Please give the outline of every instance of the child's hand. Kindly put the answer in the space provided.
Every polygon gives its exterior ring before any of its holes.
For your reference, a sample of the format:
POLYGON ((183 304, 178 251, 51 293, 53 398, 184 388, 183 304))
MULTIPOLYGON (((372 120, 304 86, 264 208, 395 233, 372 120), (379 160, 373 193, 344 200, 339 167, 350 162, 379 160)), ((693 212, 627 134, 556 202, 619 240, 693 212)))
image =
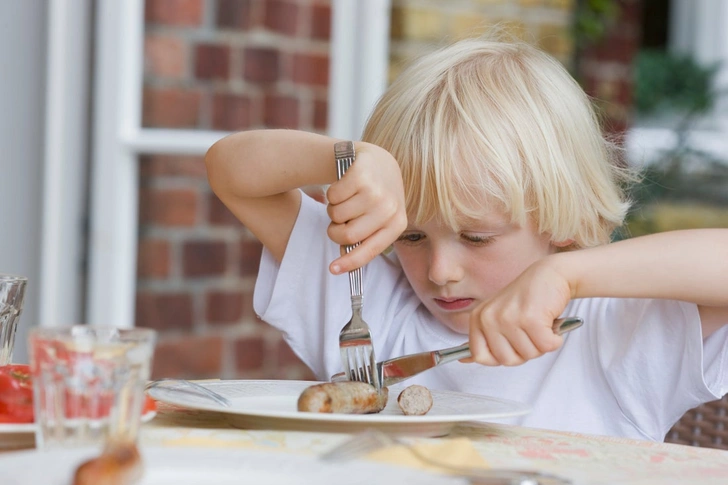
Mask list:
POLYGON ((327 191, 328 213, 332 221, 328 230, 329 237, 340 245, 350 245, 361 242, 359 246, 349 253, 333 261, 330 266, 330 271, 334 274, 344 273, 362 266, 372 260, 394 242, 406 228, 407 222, 402 178, 398 164, 389 152, 377 146, 362 142, 356 142, 356 160, 348 170, 343 178, 332 184, 327 191))
POLYGON ((510 366, 519 365, 529 360, 558 349, 562 344, 563 338, 553 332, 552 326, 555 319, 559 318, 571 297, 571 290, 568 281, 547 263, 548 257, 530 267, 511 283, 490 299, 479 305, 471 314, 469 338, 472 357, 462 361, 467 362, 476 362, 486 365, 503 365, 510 366))

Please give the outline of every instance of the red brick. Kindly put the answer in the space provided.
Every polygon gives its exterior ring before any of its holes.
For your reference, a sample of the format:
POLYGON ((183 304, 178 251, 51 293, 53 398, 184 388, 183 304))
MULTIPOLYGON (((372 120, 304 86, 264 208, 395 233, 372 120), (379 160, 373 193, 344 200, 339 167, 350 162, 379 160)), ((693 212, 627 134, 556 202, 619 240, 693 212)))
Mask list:
POLYGON ((221 377, 222 367, 223 341, 221 337, 213 336, 198 336, 190 335, 174 338, 160 339, 156 347, 153 364, 152 379, 168 377, 193 379, 221 377))
POLYGON ((197 203, 197 192, 193 189, 155 189, 145 188, 140 191, 140 200, 139 204, 140 222, 170 226, 192 226, 196 223, 197 203))
POLYGON ((192 299, 191 295, 182 293, 155 293, 147 291, 139 291, 136 297, 136 326, 152 328, 158 330, 192 330, 193 323, 192 318, 193 312, 192 299))
POLYGON ((327 101, 321 100, 315 100, 313 107, 313 125, 314 129, 324 131, 327 129, 328 117, 328 105, 327 101))
POLYGON ((146 23, 155 23, 179 26, 193 26, 202 24, 203 6, 203 0, 146 0, 145 5, 145 19, 146 23))
POLYGON ((625 64, 630 64, 634 57, 639 46, 639 39, 629 33, 617 30, 609 33, 599 42, 586 48, 584 55, 586 58, 608 62, 617 62, 625 64))
POLYGON ((243 293, 239 291, 237 292, 225 292, 215 291, 207 294, 206 299, 206 317, 209 322, 214 323, 230 323, 240 321, 243 315, 244 301, 243 293))
POLYGON ((162 35, 148 35, 145 37, 144 52, 144 59, 145 75, 166 78, 178 79, 182 78, 186 70, 186 61, 187 53, 185 44, 181 38, 162 35))
POLYGON ((295 129, 300 127, 299 114, 299 102, 297 98, 286 96, 271 95, 265 97, 264 103, 263 122, 269 128, 282 128, 295 129))
POLYGON ((287 343, 286 341, 282 339, 277 343, 277 363, 278 367, 286 367, 302 365, 302 362, 287 343))
POLYGON ((252 320, 256 326, 263 326, 267 329, 270 329, 270 325, 260 319, 255 312, 253 305, 253 291, 247 291, 243 293, 243 300, 242 317, 243 319, 252 320))
POLYGON ((331 31, 331 7, 328 5, 314 5, 310 8, 312 9, 311 26, 311 37, 315 39, 326 40, 330 39, 331 31))
POLYGON ((247 48, 243 50, 244 71, 243 75, 245 80, 254 83, 269 83, 278 80, 280 73, 280 58, 279 53, 276 49, 264 48, 247 48))
POLYGON ((631 79, 627 80, 624 79, 617 82, 617 92, 615 98, 615 102, 629 109, 632 105, 633 97, 633 87, 631 79))
POLYGON ((254 10, 251 0, 218 0, 217 9, 216 24, 220 27, 244 30, 249 29, 255 25, 253 18, 254 10))
POLYGON ((230 94, 216 94, 213 96, 212 109, 212 128, 217 130, 234 131, 238 131, 250 128, 253 124, 253 111, 252 102, 249 97, 230 94))
POLYGON ((231 226, 240 227, 241 223, 214 193, 210 193, 208 205, 209 207, 208 220, 211 225, 215 226, 219 225, 224 226, 231 226))
POLYGON ((641 21, 642 9, 641 0, 637 1, 633 0, 623 0, 619 2, 619 24, 627 24, 635 26, 640 25, 641 21))
POLYGON ((149 278, 162 279, 168 277, 170 272, 170 245, 169 241, 164 240, 142 239, 138 245, 138 253, 137 274, 139 278, 149 278))
POLYGON ((216 276, 224 274, 227 262, 227 250, 226 243, 221 241, 190 241, 183 244, 183 272, 184 276, 191 277, 216 276))
POLYGON ((276 368, 272 375, 266 377, 266 378, 277 380, 293 380, 314 381, 318 380, 311 370, 304 365, 300 364, 295 366, 289 366, 282 368, 276 368))
POLYGON ((230 47, 225 45, 203 44, 199 44, 195 50, 196 61, 195 68, 195 76, 199 79, 228 79, 230 70, 230 47))
POLYGON ((200 156, 160 155, 144 155, 139 158, 140 177, 172 176, 177 176, 197 178, 207 178, 206 168, 204 162, 204 158, 200 156))
POLYGON ((263 4, 265 5, 264 18, 264 25, 272 31, 291 36, 295 36, 298 31, 298 22, 300 11, 298 6, 291 2, 276 0, 268 0, 263 4))
POLYGON ((236 363, 236 369, 240 371, 248 371, 261 369, 264 365, 266 356, 265 342, 263 338, 259 336, 250 336, 237 341, 234 345, 234 352, 236 363))
POLYGON ((262 244, 256 240, 245 240, 241 242, 240 251, 240 272, 241 276, 253 276, 257 275, 259 269, 260 259, 262 252, 262 244))
POLYGON ((143 107, 143 126, 148 127, 184 128, 196 127, 198 123, 201 99, 201 92, 197 90, 189 90, 173 88, 146 88, 144 92, 143 107))
POLYGON ((292 80, 296 83, 311 85, 327 86, 329 81, 329 57, 325 55, 309 54, 299 54, 293 55, 293 65, 292 80))

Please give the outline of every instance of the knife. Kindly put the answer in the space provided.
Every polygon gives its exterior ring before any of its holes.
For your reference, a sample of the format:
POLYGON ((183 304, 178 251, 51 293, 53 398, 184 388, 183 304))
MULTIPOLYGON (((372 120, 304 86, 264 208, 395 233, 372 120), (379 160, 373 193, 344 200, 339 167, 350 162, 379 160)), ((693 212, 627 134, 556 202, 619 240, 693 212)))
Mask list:
MULTIPOLYGON (((428 351, 394 358, 377 363, 377 371, 383 387, 387 387, 398 383, 434 367, 465 358, 471 357, 469 342, 459 346, 433 351, 428 351)), ((553 329, 558 336, 580 327, 583 323, 583 319, 579 317, 567 317, 554 320, 553 329)), ((332 376, 331 381, 336 382, 348 380, 345 373, 341 372, 332 376)))

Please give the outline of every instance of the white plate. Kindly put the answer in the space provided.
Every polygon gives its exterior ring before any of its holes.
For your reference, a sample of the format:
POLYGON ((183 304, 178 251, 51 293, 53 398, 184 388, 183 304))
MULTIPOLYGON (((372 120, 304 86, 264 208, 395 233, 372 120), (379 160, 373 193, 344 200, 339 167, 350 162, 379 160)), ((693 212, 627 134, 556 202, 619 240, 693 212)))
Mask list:
POLYGON ((516 402, 484 396, 445 391, 432 391, 433 405, 429 412, 422 416, 405 416, 396 403, 398 394, 407 385, 391 386, 388 405, 381 413, 361 415, 310 413, 297 411, 297 400, 303 389, 318 382, 302 381, 255 380, 224 380, 199 383, 228 398, 233 405, 227 408, 199 395, 190 393, 189 387, 181 386, 178 393, 173 386, 153 388, 147 391, 154 399, 186 408, 224 413, 232 426, 249 429, 280 429, 328 432, 355 432, 370 428, 383 428, 387 433, 417 436, 440 436, 448 434, 457 423, 469 421, 484 421, 527 414, 530 410, 529 406, 516 402))
MULTIPOLYGON (((35 442, 35 423, 24 423, 20 424, 6 423, 0 423, 0 449, 7 448, 20 448, 33 447, 35 442)), ((156 411, 149 411, 142 416, 142 422, 148 422, 156 416, 156 411)))
MULTIPOLYGON (((432 485, 467 485, 467 480, 443 476, 412 469, 356 460, 339 463, 321 462, 316 457, 278 452, 258 451, 241 449, 201 448, 150 448, 141 448, 142 458, 145 464, 144 477, 138 485, 197 485, 204 484, 227 485, 253 484, 257 485, 280 484, 352 485, 393 484, 399 485, 412 483, 432 485)), ((68 485, 77 466, 84 460, 95 454, 91 449, 76 450, 30 451, 0 454, 0 471, 3 485, 68 485)))

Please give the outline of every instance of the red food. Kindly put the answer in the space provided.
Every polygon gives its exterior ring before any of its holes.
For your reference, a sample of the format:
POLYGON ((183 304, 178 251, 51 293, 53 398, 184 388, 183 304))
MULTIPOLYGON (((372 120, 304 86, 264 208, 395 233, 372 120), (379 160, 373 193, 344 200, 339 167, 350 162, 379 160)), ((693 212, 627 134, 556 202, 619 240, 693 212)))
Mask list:
POLYGON ((145 415, 150 412, 156 412, 157 408, 156 401, 150 397, 149 396, 145 396, 145 401, 143 405, 142 411, 142 415, 145 415))
POLYGON ((29 367, 28 365, 15 364, 0 366, 0 422, 9 423, 32 423, 34 419, 33 410, 33 397, 32 380, 29 367))
MULTIPOLYGON (((33 394, 32 377, 29 365, 21 364, 0 366, 0 423, 34 423, 33 394)), ((82 408, 89 409, 88 397, 84 397, 68 393, 66 397, 66 414, 70 417, 79 416, 82 408)), ((92 417, 100 417, 108 414, 111 406, 111 397, 103 396, 93 396, 94 405, 89 408, 93 410, 92 417)), ((143 415, 157 410, 156 402, 146 395, 142 410, 143 415)))

